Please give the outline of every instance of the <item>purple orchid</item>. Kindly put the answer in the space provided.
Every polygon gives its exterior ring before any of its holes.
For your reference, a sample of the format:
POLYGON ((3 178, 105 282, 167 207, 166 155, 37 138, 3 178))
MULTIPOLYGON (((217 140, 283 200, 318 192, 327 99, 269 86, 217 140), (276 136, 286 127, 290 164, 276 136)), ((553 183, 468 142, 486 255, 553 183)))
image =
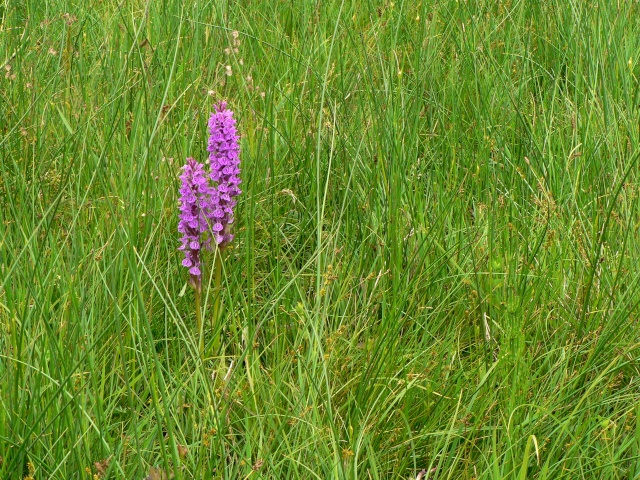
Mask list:
POLYGON ((199 290, 201 283, 201 262, 200 251, 207 246, 207 240, 203 241, 203 234, 208 231, 207 214, 212 190, 202 165, 192 158, 188 158, 180 178, 182 182, 180 190, 180 211, 178 231, 183 234, 179 250, 183 250, 185 257, 181 264, 189 269, 190 281, 195 288, 199 290))
POLYGON ((226 102, 220 102, 215 107, 215 111, 211 116, 208 123, 210 135, 207 149, 210 153, 208 162, 210 167, 210 179, 217 184, 210 198, 211 202, 207 217, 211 225, 213 237, 217 245, 222 249, 232 241, 234 236, 229 232, 234 219, 234 208, 236 204, 235 197, 239 195, 241 191, 238 186, 241 182, 239 177, 240 171, 239 165, 240 161, 239 155, 240 151, 238 141, 239 137, 235 128, 236 121, 233 117, 233 112, 227 108, 226 102))

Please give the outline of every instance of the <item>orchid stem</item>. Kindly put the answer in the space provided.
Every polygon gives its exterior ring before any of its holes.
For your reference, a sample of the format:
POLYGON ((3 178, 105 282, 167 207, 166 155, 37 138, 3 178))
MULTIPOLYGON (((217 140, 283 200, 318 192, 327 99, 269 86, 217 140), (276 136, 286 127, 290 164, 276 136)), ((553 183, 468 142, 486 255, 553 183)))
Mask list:
POLYGON ((200 357, 202 358, 204 349, 204 343, 203 326, 201 308, 201 293, 200 289, 196 287, 195 289, 195 302, 196 318, 198 334, 198 345, 200 357))
POLYGON ((223 332, 219 331, 220 315, 221 291, 222 269, 222 249, 217 248, 215 256, 215 263, 214 267, 215 271, 214 283, 214 293, 213 316, 212 320, 214 339, 214 355, 217 353, 220 346, 220 336, 223 332))

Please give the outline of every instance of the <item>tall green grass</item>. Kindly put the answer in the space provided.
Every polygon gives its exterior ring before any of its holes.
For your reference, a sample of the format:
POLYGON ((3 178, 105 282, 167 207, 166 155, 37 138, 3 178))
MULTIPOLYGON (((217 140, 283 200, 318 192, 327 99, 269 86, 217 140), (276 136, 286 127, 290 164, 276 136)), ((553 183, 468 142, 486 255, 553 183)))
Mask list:
MULTIPOLYGON (((241 2, 4 0, 0 5, 0 469, 1 479, 162 478, 162 472, 186 479, 410 479, 426 469, 429 479, 627 479, 640 477, 640 308, 639 170, 640 138, 640 4, 633 2, 448 0, 415 2, 241 2), (208 348, 222 337, 223 351, 199 358, 192 295, 177 247, 177 176, 186 156, 206 159, 206 121, 215 100, 228 99, 242 131, 243 196, 238 208, 237 237, 224 265, 223 331, 205 330, 208 348)), ((205 320, 212 318, 212 294, 203 300, 205 320)))

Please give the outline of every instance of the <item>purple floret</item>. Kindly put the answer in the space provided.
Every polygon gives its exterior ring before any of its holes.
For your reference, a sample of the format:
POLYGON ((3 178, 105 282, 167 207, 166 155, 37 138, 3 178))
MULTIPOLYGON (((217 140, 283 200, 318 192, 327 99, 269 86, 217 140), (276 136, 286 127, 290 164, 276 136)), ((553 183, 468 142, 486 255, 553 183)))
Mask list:
POLYGON ((230 231, 230 227, 234 220, 234 208, 236 204, 235 197, 239 195, 241 191, 238 186, 241 182, 239 177, 240 171, 239 165, 240 161, 239 155, 240 151, 238 141, 239 137, 235 128, 236 121, 233 117, 233 112, 227 108, 226 102, 220 102, 215 107, 215 111, 211 116, 208 123, 210 135, 208 146, 209 155, 210 179, 217 184, 215 194, 211 195, 211 207, 207 212, 207 218, 212 226, 213 238, 220 248, 224 248, 234 238, 230 231))

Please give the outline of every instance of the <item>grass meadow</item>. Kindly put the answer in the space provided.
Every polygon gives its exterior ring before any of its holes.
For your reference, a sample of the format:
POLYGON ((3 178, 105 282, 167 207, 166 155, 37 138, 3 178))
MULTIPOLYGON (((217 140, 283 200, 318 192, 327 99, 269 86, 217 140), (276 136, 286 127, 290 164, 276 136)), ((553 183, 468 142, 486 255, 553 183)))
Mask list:
POLYGON ((1 0, 0 15, 0 478, 5 479, 614 479, 640 478, 640 173, 640 4, 636 1, 523 0, 327 1, 1 0), (234 111, 241 135, 243 191, 237 209, 236 238, 224 261, 221 330, 212 327, 211 256, 204 272, 205 355, 199 356, 193 293, 178 249, 178 176, 186 157, 206 160, 207 120, 215 102, 225 99, 234 111))

